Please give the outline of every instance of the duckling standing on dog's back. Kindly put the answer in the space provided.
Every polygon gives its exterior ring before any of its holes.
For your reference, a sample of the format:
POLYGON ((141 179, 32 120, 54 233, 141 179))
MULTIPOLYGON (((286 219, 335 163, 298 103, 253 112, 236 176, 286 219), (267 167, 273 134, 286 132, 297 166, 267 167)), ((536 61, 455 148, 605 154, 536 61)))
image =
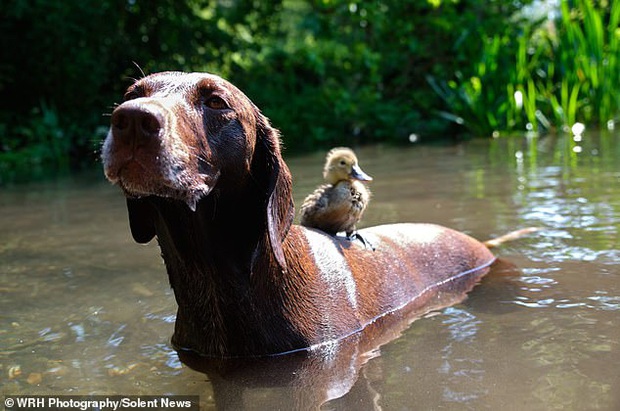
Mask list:
MULTIPOLYGON (((305 199, 301 207, 301 225, 316 228, 333 235, 339 232, 345 232, 349 239, 355 231, 357 222, 361 219, 362 215, 370 200, 370 191, 361 181, 371 181, 372 177, 363 172, 358 163, 357 157, 350 148, 338 147, 329 151, 327 155, 323 175, 327 183, 320 186, 305 199)), ((356 236, 366 244, 362 237, 356 236)))

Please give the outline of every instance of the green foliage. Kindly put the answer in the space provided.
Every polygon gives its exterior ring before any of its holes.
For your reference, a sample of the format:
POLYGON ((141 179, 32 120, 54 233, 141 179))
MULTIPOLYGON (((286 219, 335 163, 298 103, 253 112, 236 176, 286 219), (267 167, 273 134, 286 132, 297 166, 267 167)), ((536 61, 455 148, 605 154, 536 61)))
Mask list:
POLYGON ((449 0, 356 2, 349 0, 287 0, 264 2, 249 0, 66 0, 18 0, 4 4, 0 30, 0 168, 14 170, 17 164, 54 165, 92 163, 106 129, 109 113, 133 78, 160 70, 210 71, 229 79, 248 94, 282 131, 289 151, 308 150, 340 144, 357 144, 373 142, 405 142, 412 133, 427 139, 441 138, 466 129, 475 135, 488 136, 498 131, 531 129, 537 131, 571 124, 575 121, 606 122, 619 112, 620 1, 575 0, 573 8, 564 0, 556 30, 515 18, 524 2, 504 2, 493 0, 449 0))
POLYGON ((506 15, 515 10, 514 5, 501 2, 474 1, 470 2, 450 1, 408 1, 354 2, 341 0, 317 1, 286 0, 278 14, 272 16, 272 33, 255 53, 244 53, 243 63, 231 68, 230 77, 255 99, 283 132, 287 146, 294 150, 306 150, 338 144, 352 144, 385 141, 399 143, 405 142, 412 133, 427 137, 445 136, 452 124, 434 114, 441 102, 424 78, 429 74, 439 78, 447 78, 462 67, 467 67, 479 51, 473 27, 491 31, 503 26, 506 15))
MULTIPOLYGON (((503 26, 505 17, 515 6, 493 1, 403 1, 354 2, 342 0, 287 0, 280 2, 185 0, 100 0, 36 1, 15 1, 5 6, 6 16, 1 23, 0 91, 11 98, 1 98, 0 114, 6 138, 16 138, 19 128, 29 124, 30 112, 45 100, 58 112, 58 126, 71 149, 71 160, 86 158, 91 161, 101 135, 95 131, 105 126, 113 102, 119 101, 131 78, 141 76, 133 61, 147 73, 162 70, 183 70, 210 71, 228 78, 247 92, 283 132, 285 142, 290 150, 308 150, 331 145, 385 141, 404 142, 412 132, 426 136, 445 135, 450 123, 432 114, 440 102, 424 79, 428 73, 443 79, 469 63, 479 50, 472 37, 473 27, 491 31, 503 26)), ((4 144, 0 147, 0 160, 17 146, 4 144)))
POLYGON ((485 136, 518 130, 527 130, 535 133, 558 129, 567 129, 577 122, 603 126, 611 124, 620 113, 620 10, 620 1, 595 3, 591 0, 576 0, 573 7, 561 0, 560 18, 554 22, 524 22, 518 25, 507 25, 502 32, 486 39, 481 56, 468 77, 456 72, 454 80, 441 82, 430 77, 430 83, 447 104, 449 113, 440 114, 466 126, 473 134, 485 136))
POLYGON ((38 164, 60 164, 69 156, 73 164, 92 164, 102 137, 101 129, 106 127, 113 103, 119 101, 132 78, 141 76, 139 65, 146 72, 162 70, 178 70, 207 66, 228 50, 234 39, 217 25, 217 5, 207 0, 157 0, 150 2, 139 0, 69 0, 61 2, 53 0, 3 2, 3 18, 0 22, 0 125, 0 169, 14 169, 19 164, 29 164, 37 159, 38 164), (58 134, 62 143, 41 137, 41 129, 46 126, 54 127, 48 134, 58 134), (54 122, 50 124, 50 113, 54 113, 54 122), (51 144, 60 143, 61 149, 51 144))
POLYGON ((555 62, 562 70, 560 74, 562 87, 575 92, 574 103, 568 98, 569 108, 576 109, 580 108, 577 118, 584 122, 605 123, 620 113, 620 1, 612 1, 610 6, 596 5, 592 0, 577 0, 572 10, 565 1, 562 4, 561 30, 558 37, 558 51, 555 57, 555 62), (581 107, 578 106, 578 99, 581 103, 581 107))
MULTIPOLYGON (((30 117, 24 125, 17 126, 3 141, 2 149, 3 153, 0 157, 0 176, 5 176, 5 178, 16 179, 21 175, 33 176, 39 174, 48 169, 53 169, 60 171, 67 169, 69 161, 70 148, 69 141, 64 134, 65 132, 61 126, 57 111, 42 101, 39 108, 33 109, 30 117)), ((4 125, 0 130, 1 134, 6 135, 6 129, 4 125)))
POLYGON ((508 74, 505 68, 505 47, 509 46, 509 35, 497 35, 486 40, 483 45, 480 61, 467 68, 471 71, 468 76, 459 70, 454 74, 455 79, 450 81, 441 81, 432 76, 427 76, 427 80, 436 93, 445 101, 450 111, 439 110, 438 114, 442 117, 464 126, 477 136, 490 136, 494 132, 502 128, 503 124, 515 115, 509 111, 504 89, 504 85, 508 83, 508 74))

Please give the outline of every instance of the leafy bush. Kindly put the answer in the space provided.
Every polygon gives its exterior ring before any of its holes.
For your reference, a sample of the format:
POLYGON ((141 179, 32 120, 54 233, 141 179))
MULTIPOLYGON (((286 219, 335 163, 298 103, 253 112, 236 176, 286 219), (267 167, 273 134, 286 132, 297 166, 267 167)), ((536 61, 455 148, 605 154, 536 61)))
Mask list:
POLYGON ((0 133, 7 136, 3 141, 0 156, 0 176, 9 177, 15 179, 22 175, 33 176, 41 173, 50 168, 58 170, 66 169, 69 162, 70 145, 63 129, 60 125, 58 113, 55 109, 42 102, 39 107, 33 110, 30 117, 26 123, 13 129, 11 134, 7 135, 5 125, 0 129, 0 133))
POLYGON ((8 1, 0 25, 0 168, 9 169, 21 158, 23 163, 62 164, 94 161, 111 109, 133 77, 160 70, 210 71, 224 76, 244 90, 283 132, 285 144, 291 151, 308 150, 340 144, 407 141, 412 133, 427 139, 444 138, 466 128, 476 135, 487 136, 496 131, 559 127, 577 120, 605 122, 619 112, 618 57, 620 2, 575 1, 574 9, 562 1, 562 15, 555 32, 513 18, 525 2, 505 2, 493 0, 448 0, 359 2, 348 0, 287 0, 264 2, 249 0, 210 1, 206 0, 66 0, 8 1))
POLYGON ((204 47, 205 39, 224 45, 231 41, 215 24, 206 24, 205 18, 198 11, 206 13, 215 7, 209 1, 191 0, 179 2, 172 0, 157 0, 152 2, 119 0, 69 0, 61 2, 54 0, 35 0, 30 2, 16 1, 3 4, 3 18, 0 24, 0 93, 0 120, 3 125, 0 137, 0 161, 3 168, 8 168, 21 158, 22 162, 28 163, 34 149, 46 147, 45 154, 35 158, 60 155, 56 162, 62 162, 64 156, 69 155, 73 163, 93 162, 102 135, 97 130, 107 125, 108 119, 104 114, 112 112, 113 102, 118 102, 132 77, 140 76, 139 64, 146 71, 184 69, 213 60, 218 51, 214 46, 204 47), (32 137, 40 134, 41 125, 49 123, 49 114, 54 112, 54 130, 59 131, 62 150, 58 150, 47 140, 32 137), (41 101, 47 102, 44 108, 41 101))
POLYGON ((411 134, 422 135, 425 139, 442 138, 452 133, 451 123, 435 114, 442 103, 425 79, 429 75, 445 79, 461 69, 467 72, 471 61, 479 57, 478 31, 494 31, 505 25, 506 16, 516 9, 513 3, 480 1, 407 1, 355 2, 340 0, 316 1, 288 0, 273 18, 274 24, 268 37, 256 40, 259 45, 252 53, 244 53, 241 65, 231 66, 230 77, 255 99, 283 132, 287 145, 294 150, 306 150, 338 144, 354 144, 383 141, 399 143, 406 142, 411 134))

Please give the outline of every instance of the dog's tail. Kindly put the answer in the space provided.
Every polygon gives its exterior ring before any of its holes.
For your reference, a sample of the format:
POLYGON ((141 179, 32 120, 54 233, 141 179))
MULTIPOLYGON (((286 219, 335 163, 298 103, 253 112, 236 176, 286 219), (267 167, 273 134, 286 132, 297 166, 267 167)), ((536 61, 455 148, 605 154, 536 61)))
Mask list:
POLYGON ((506 242, 515 240, 520 238, 526 235, 541 230, 537 227, 528 227, 511 232, 496 238, 485 241, 483 244, 489 248, 493 248, 498 246, 506 242))

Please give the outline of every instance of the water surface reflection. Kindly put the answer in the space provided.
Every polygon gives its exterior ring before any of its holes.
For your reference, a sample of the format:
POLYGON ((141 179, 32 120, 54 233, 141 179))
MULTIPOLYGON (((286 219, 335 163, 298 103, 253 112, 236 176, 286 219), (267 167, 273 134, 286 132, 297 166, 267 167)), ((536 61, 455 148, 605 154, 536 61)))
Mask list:
MULTIPOLYGON (((176 307, 156 245, 140 246, 133 243, 128 230, 124 202, 120 193, 104 181, 99 170, 59 181, 2 188, 0 199, 0 303, 2 307, 0 334, 0 382, 3 394, 199 394, 204 409, 255 409, 286 409, 324 403, 323 409, 599 409, 620 409, 620 376, 615 365, 620 363, 620 281, 618 235, 620 223, 620 147, 617 136, 589 136, 578 143, 569 138, 509 139, 476 142, 450 147, 415 146, 405 149, 374 147, 357 150, 364 167, 375 179, 371 185, 374 196, 362 225, 399 221, 433 222, 446 225, 484 239, 524 226, 540 226, 546 230, 498 249, 503 261, 465 301, 407 326, 409 317, 396 318, 386 334, 359 335, 333 351, 309 358, 293 356, 249 363, 182 362, 169 345, 176 307)), ((287 159, 294 176, 296 205, 320 182, 323 153, 287 159)))

